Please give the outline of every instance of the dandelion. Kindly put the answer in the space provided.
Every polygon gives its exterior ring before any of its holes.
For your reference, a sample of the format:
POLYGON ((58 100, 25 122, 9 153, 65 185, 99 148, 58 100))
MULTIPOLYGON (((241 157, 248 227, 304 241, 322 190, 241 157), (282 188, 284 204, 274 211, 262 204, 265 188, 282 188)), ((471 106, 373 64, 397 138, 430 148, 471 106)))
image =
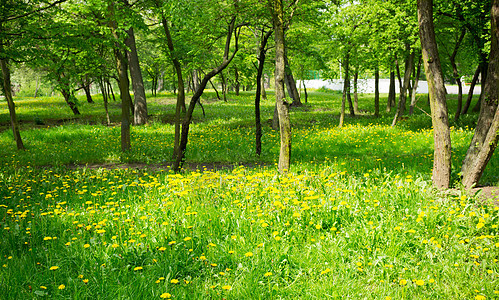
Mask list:
POLYGON ((164 299, 168 299, 172 297, 173 296, 169 293, 164 293, 160 295, 160 298, 164 299))
POLYGON ((424 280, 415 280, 415 284, 419 286, 423 286, 425 284, 424 280))
POLYGON ((268 277, 274 274, 271 272, 266 272, 264 275, 264 277, 268 277))
POLYGON ((89 281, 89 279, 83 279, 83 281, 82 279, 83 283, 87 284, 89 281))
POLYGON ((179 283, 179 280, 177 279, 172 279, 170 282, 170 283, 175 284, 179 283))
POLYGON ((165 251, 166 249, 166 247, 161 247, 157 250, 161 251, 165 251))
POLYGON ((49 270, 56 270, 60 268, 57 266, 52 266, 52 268, 51 266, 49 270))
POLYGON ((221 287, 223 288, 221 289, 226 290, 231 290, 231 286, 229 285, 225 285, 221 287))
POLYGON ((136 271, 143 270, 143 267, 139 266, 137 267, 136 267, 132 270, 136 271))
POLYGON ((246 254, 245 252, 245 257, 249 257, 253 256, 253 253, 251 252, 247 252, 246 254))
POLYGON ((481 295, 477 295, 476 297, 475 295, 475 300, 484 300, 487 298, 485 296, 481 295))
POLYGON ((65 289, 66 286, 63 284, 62 284, 58 286, 58 289, 61 290, 65 289))
POLYGON ((84 246, 84 248, 88 248, 91 246, 88 244, 84 244, 83 248, 84 246))
POLYGON ((401 286, 405 286, 407 284, 407 280, 403 279, 399 281, 399 283, 401 286))
POLYGON ((192 239, 191 237, 186 237, 182 240, 187 241, 188 241, 192 239))
POLYGON ((110 247, 115 248, 119 247, 119 245, 115 243, 110 247))
POLYGON ((328 273, 332 270, 328 268, 324 269, 326 270, 321 271, 321 275, 328 273))

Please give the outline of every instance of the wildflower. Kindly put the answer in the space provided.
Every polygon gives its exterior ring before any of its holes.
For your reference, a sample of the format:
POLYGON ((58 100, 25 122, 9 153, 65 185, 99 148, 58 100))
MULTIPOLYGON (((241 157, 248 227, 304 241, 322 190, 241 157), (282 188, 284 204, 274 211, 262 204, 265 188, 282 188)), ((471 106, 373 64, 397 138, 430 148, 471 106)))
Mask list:
POLYGON ((161 247, 157 250, 161 251, 165 251, 166 249, 166 247, 161 247))
POLYGON ((49 270, 56 270, 60 267, 56 266, 52 266, 52 268, 51 266, 49 270))
POLYGON ((139 266, 137 267, 136 267, 132 270, 136 271, 143 270, 143 267, 139 266))
POLYGON ((184 241, 188 241, 192 239, 191 237, 186 237, 185 236, 184 241))
POLYGON ((230 285, 229 285, 222 286, 222 289, 225 290, 230 290, 231 288, 231 286, 230 285))
POLYGON ((415 280, 415 284, 419 286, 423 286, 425 284, 424 280, 415 280))
POLYGON ((487 298, 485 296, 481 295, 477 295, 476 297, 475 295, 475 300, 484 300, 487 298))
POLYGON ((329 268, 327 268, 323 271, 321 271, 321 275, 325 274, 331 271, 329 268))
POLYGON ((403 279, 402 280, 401 279, 399 283, 401 286, 405 286, 407 284, 407 280, 403 279))
POLYGON ((88 248, 91 246, 88 244, 84 244, 83 248, 84 246, 84 248, 88 248))
POLYGON ((247 252, 246 254, 245 252, 245 257, 249 257, 253 256, 253 253, 251 252, 247 252))
POLYGON ((62 284, 58 286, 58 289, 61 290, 65 289, 65 285, 63 284, 62 284))
POLYGON ((171 282, 169 283, 176 284, 180 281, 177 279, 173 279, 170 281, 171 282))
POLYGON ((267 272, 263 275, 266 277, 268 277, 272 275, 274 274, 271 272, 267 272))
POLYGON ((119 245, 115 243, 110 247, 115 248, 119 247, 119 245))
POLYGON ((82 279, 83 283, 87 284, 89 281, 89 279, 83 279, 83 281, 82 279))
POLYGON ((168 299, 171 298, 172 295, 169 293, 164 293, 160 295, 160 298, 164 299, 168 299))
POLYGON ((47 289, 47 287, 45 286, 40 286, 41 289, 47 289))

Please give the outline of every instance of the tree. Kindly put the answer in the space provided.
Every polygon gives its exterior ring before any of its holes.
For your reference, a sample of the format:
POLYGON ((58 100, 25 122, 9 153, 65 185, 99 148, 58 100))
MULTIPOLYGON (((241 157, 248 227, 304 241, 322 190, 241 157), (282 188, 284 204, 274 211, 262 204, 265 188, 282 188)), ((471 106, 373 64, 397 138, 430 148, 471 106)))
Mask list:
POLYGON ((499 88, 499 0, 493 0, 491 11, 491 42, 488 66, 487 77, 484 88, 484 97, 481 98, 481 108, 478 121, 473 138, 464 160, 461 171, 463 177, 462 182, 466 188, 470 188, 478 183, 482 174, 496 147, 499 139, 499 105, 498 107, 499 88))
POLYGON ((441 66, 435 37, 435 33, 433 21, 433 0, 418 0, 417 3, 419 29, 421 42, 424 66, 428 84, 430 104, 433 128, 434 132, 434 146, 433 183, 436 188, 448 188, 450 184, 451 166, 451 142, 446 100, 446 95, 442 70, 441 66))
POLYGON ((283 0, 273 0, 271 9, 273 13, 275 45, 276 49, 275 68, 275 88, 276 106, 279 120, 280 136, 280 151, 278 165, 278 171, 283 172, 288 171, 290 166, 291 144, 291 126, 289 114, 289 103, 285 101, 284 87, 285 73, 285 51, 284 28, 284 17, 283 0))

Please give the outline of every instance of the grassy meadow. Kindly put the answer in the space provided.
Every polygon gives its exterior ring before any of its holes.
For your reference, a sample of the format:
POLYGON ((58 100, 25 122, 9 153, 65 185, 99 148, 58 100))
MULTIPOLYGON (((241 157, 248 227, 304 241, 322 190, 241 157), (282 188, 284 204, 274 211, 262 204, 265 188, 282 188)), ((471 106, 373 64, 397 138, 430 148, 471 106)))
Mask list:
MULTIPOLYGON (((499 194, 486 197, 465 191, 458 183, 460 166, 472 136, 477 115, 467 115, 452 125, 454 190, 443 192, 432 189, 431 182, 433 140, 426 95, 421 95, 415 115, 403 119, 396 128, 390 127, 394 113, 385 113, 386 95, 382 99, 382 117, 372 118, 373 95, 360 95, 359 107, 365 112, 354 118, 347 117, 345 128, 337 128, 341 95, 335 92, 316 91, 310 93, 307 105, 291 110, 293 137, 291 171, 280 175, 276 170, 279 147, 279 134, 270 128, 274 97, 262 101, 263 140, 262 155, 257 157, 254 151, 254 93, 229 94, 228 102, 216 100, 214 93, 207 92, 202 100, 206 116, 197 107, 190 132, 185 170, 177 175, 170 171, 173 142, 174 95, 164 93, 148 99, 150 121, 148 125, 132 128, 132 151, 120 153, 119 102, 110 102, 112 126, 106 126, 102 100, 96 94, 93 105, 80 100, 81 116, 74 116, 61 97, 15 99, 26 151, 15 151, 6 102, 0 103, 0 299, 295 299, 499 299, 499 194)), ((481 181, 484 185, 499 186, 499 155, 495 153, 481 181)), ((455 108, 455 98, 448 102, 451 115, 455 108)))

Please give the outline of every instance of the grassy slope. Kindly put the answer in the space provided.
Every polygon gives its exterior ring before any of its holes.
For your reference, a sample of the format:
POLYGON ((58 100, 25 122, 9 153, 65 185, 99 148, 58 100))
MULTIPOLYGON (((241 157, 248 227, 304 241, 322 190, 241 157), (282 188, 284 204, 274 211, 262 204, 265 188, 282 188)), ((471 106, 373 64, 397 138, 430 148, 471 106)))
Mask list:
MULTIPOLYGON (((82 103, 82 117, 54 127, 56 118, 72 118, 61 99, 21 100, 17 102, 21 121, 46 122, 43 127, 24 122, 22 134, 28 149, 25 153, 15 153, 9 130, 0 133, 0 231, 0 298, 23 299, 41 296, 81 298, 118 298, 151 299, 170 296, 179 299, 223 298, 228 299, 316 298, 395 299, 472 299, 483 294, 487 299, 499 296, 499 244, 498 231, 499 207, 475 201, 473 196, 459 190, 452 196, 435 192, 430 184, 432 147, 431 122, 422 112, 404 121, 395 129, 389 127, 390 114, 378 119, 367 117, 349 119, 345 129, 336 129, 339 97, 335 94, 313 93, 308 106, 293 110, 293 167, 288 175, 278 175, 273 167, 278 151, 278 135, 270 130, 267 121, 264 130, 264 154, 258 159, 253 154, 252 104, 251 93, 231 98, 229 103, 205 101, 206 119, 197 110, 189 144, 188 161, 199 163, 199 170, 179 175, 171 174, 167 168, 138 170, 71 169, 62 165, 113 162, 167 163, 170 159, 173 133, 171 124, 173 107, 166 99, 169 95, 149 100, 152 124, 133 129, 133 151, 122 157, 119 151, 119 127, 95 125, 103 120, 100 106, 82 103), (221 162, 225 164, 264 163, 267 167, 211 171, 201 166, 221 162)), ((474 115, 453 126, 454 167, 457 171, 471 137, 470 128, 474 115)), ((495 154, 483 181, 498 185, 498 158, 495 154)), ((264 120, 269 119, 274 108, 271 99, 263 103, 264 120)), ((372 97, 361 98, 361 108, 371 110, 372 97)), ((5 106, 0 106, 0 124, 8 122, 5 106)), ((113 104, 113 120, 118 121, 118 106, 113 104)))

